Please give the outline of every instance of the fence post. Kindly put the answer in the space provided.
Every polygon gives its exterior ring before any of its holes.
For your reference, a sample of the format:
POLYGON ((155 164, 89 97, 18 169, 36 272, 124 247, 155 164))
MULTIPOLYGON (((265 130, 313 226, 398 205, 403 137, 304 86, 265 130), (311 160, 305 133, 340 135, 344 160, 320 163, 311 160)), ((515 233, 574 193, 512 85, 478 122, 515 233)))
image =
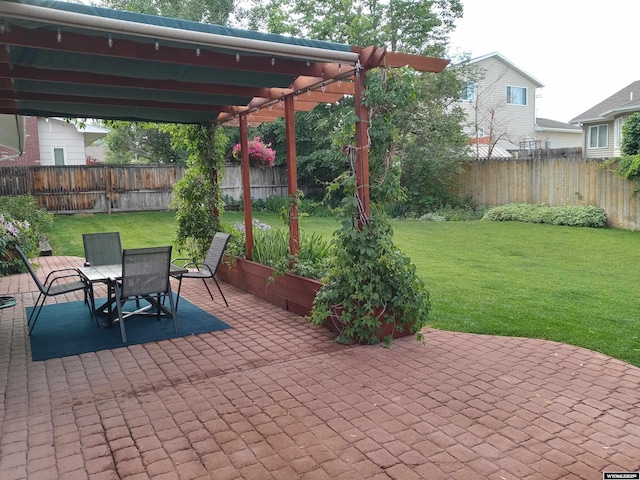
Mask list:
POLYGON ((111 209, 112 183, 111 180, 111 169, 105 164, 104 168, 105 170, 105 188, 106 206, 107 212, 110 216, 111 212, 112 214, 111 209))

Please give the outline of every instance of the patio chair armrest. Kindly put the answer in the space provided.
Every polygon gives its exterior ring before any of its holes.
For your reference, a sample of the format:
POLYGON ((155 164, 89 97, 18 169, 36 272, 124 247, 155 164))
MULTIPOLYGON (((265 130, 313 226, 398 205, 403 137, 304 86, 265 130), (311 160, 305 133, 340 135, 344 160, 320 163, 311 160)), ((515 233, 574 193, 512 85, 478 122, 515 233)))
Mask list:
POLYGON ((185 264, 185 268, 194 268, 200 270, 206 269, 207 270, 212 274, 213 272, 211 268, 207 264, 200 262, 195 262, 195 261, 191 263, 186 265, 185 264))
POLYGON ((78 272, 70 274, 62 275, 57 275, 52 277, 52 274, 58 273, 68 269, 65 269, 52 272, 47 276, 45 281, 45 285, 50 286, 59 281, 64 279, 75 278, 79 281, 82 281, 86 283, 85 279, 78 272))
POLYGON ((171 260, 171 263, 178 265, 180 265, 180 264, 176 262, 188 262, 180 266, 185 267, 188 265, 189 265, 194 262, 194 260, 190 258, 176 258, 171 260))
POLYGON ((79 272, 76 268, 63 268, 65 269, 60 269, 54 270, 49 273, 45 279, 44 284, 48 283, 52 276, 56 276, 58 278, 64 278, 77 275, 77 276, 81 277, 80 273, 79 272), (63 272, 73 272, 75 273, 59 276, 57 275, 63 272))

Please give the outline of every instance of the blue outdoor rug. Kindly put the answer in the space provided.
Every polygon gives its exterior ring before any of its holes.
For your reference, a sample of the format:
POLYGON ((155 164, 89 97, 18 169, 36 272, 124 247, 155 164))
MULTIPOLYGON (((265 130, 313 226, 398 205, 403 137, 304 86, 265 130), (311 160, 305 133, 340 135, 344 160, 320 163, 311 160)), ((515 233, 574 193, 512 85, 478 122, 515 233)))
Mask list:
MULTIPOLYGON (((82 301, 45 305, 30 337, 33 361, 39 361, 151 342, 232 328, 230 326, 181 297, 176 317, 179 331, 175 334, 171 318, 163 318, 159 321, 153 316, 134 316, 125 320, 127 343, 122 343, 119 326, 116 324, 111 328, 98 327, 89 312, 88 306, 82 301)), ((26 307, 27 319, 33 307, 26 307)), ((105 322, 105 317, 98 316, 99 322, 105 322)), ((96 304, 101 305, 104 300, 96 299, 96 304)), ((136 309, 127 305, 127 311, 136 309)))

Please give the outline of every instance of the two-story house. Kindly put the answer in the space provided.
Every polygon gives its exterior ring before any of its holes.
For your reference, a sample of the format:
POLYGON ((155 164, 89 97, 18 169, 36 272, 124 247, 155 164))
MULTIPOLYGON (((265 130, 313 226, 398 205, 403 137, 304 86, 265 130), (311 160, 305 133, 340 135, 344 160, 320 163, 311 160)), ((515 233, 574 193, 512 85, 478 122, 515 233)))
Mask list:
POLYGON ((467 80, 463 89, 460 105, 466 113, 467 120, 465 131, 475 144, 488 145, 488 149, 513 151, 543 148, 564 148, 581 146, 580 130, 573 125, 548 119, 536 118, 536 92, 544 86, 542 82, 514 64, 497 51, 492 53, 472 59, 465 64, 465 76, 467 80))
POLYGON ((640 81, 635 81, 601 102, 571 120, 571 123, 580 126, 582 131, 583 150, 585 158, 608 158, 621 155, 622 127, 626 119, 632 114, 640 111, 640 81))

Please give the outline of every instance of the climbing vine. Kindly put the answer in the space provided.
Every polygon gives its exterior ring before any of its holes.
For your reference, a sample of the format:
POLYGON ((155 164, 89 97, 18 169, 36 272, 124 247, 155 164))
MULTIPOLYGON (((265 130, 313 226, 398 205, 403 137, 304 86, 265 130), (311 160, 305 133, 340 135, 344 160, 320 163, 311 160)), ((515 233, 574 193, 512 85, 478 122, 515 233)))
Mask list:
POLYGON ((220 185, 224 170, 224 155, 228 140, 221 127, 210 124, 201 124, 197 125, 168 125, 164 127, 171 130, 174 147, 184 147, 190 152, 187 162, 188 167, 184 177, 175 184, 172 206, 176 211, 176 241, 178 248, 187 250, 190 256, 197 259, 203 258, 215 233, 220 230, 220 215, 223 209, 221 196, 220 185))

